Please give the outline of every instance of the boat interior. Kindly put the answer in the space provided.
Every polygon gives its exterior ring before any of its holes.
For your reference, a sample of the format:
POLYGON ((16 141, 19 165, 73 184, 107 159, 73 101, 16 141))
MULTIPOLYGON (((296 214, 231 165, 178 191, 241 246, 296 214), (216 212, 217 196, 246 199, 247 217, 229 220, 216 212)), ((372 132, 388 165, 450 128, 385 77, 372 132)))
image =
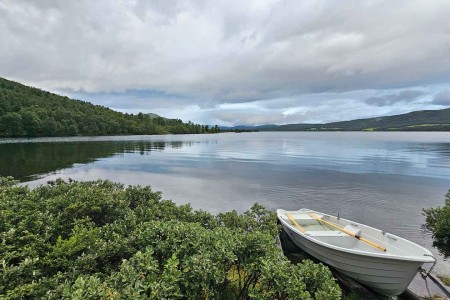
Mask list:
POLYGON ((382 231, 365 225, 356 223, 343 219, 339 219, 334 216, 320 214, 313 211, 308 211, 298 210, 300 211, 286 212, 280 215, 286 222, 306 235, 316 240, 339 247, 380 254, 386 254, 404 256, 423 256, 424 253, 422 247, 416 247, 415 244, 382 231), (362 237, 362 239, 355 238, 355 236, 362 237))
MULTIPOLYGON (((354 248, 359 240, 329 225, 319 221, 312 217, 306 213, 301 214, 296 214, 294 218, 295 224, 290 220, 293 225, 297 227, 297 225, 303 228, 305 234, 316 239, 324 242, 330 244, 341 247, 348 248, 354 248)), ((323 216, 321 215, 318 217, 323 218, 323 216)))

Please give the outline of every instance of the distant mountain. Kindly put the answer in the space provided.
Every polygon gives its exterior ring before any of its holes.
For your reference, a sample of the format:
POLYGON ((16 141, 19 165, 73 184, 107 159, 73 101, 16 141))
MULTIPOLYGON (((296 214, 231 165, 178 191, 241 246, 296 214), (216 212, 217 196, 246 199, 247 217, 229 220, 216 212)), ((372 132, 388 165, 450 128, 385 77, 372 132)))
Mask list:
POLYGON ((147 113, 144 115, 149 116, 147 117, 154 119, 152 118, 156 118, 161 117, 157 114, 153 113, 147 113))
MULTIPOLYGON (((298 124, 276 125, 268 125, 249 127, 245 128, 262 131, 450 131, 450 108, 439 110, 430 110, 416 111, 398 115, 361 119, 320 124, 298 124)), ((243 126, 239 126, 241 129, 243 126)))
POLYGON ((49 136, 70 136, 125 135, 156 134, 165 134, 170 133, 175 134, 216 132, 218 129, 191 123, 184 123, 178 119, 167 119, 154 114, 146 114, 140 113, 136 115, 117 112, 105 107, 78 100, 75 100, 5 79, 0 78, 0 137, 26 137, 49 136))
POLYGON ((219 126, 220 130, 229 131, 234 131, 238 130, 245 131, 253 131, 258 130, 261 128, 277 126, 277 125, 270 124, 270 125, 255 126, 247 125, 228 126, 219 126))

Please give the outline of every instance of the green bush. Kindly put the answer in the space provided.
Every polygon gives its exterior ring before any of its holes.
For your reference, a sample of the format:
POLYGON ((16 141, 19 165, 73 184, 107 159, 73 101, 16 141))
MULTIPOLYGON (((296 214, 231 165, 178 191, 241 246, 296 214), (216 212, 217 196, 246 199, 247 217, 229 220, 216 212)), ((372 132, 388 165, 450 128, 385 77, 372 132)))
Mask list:
POLYGON ((193 211, 189 205, 177 206, 171 201, 161 199, 161 195, 147 187, 133 186, 125 187, 121 184, 105 181, 82 182, 57 180, 31 190, 25 186, 17 186, 13 180, 0 177, 0 252, 2 272, 0 278, 0 298, 9 299, 41 298, 50 299, 269 299, 339 299, 342 293, 326 266, 306 261, 300 264, 293 264, 282 255, 276 245, 275 240, 278 230, 274 214, 257 205, 243 215, 233 211, 215 216, 203 211, 193 211))
POLYGON ((445 203, 443 207, 432 208, 424 209, 424 213, 426 217, 426 222, 425 226, 432 232, 433 238, 433 245, 446 257, 450 257, 450 192, 449 190, 445 196, 445 203))

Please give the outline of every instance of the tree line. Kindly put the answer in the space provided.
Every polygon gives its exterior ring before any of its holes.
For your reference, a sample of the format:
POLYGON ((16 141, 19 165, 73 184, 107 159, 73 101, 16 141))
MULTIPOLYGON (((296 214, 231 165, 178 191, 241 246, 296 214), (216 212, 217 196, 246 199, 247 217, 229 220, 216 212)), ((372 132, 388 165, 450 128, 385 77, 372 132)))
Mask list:
POLYGON ((35 88, 25 86, 19 83, 0 78, 0 137, 30 137, 53 136, 79 136, 119 135, 168 134, 189 134, 216 133, 220 132, 220 128, 216 126, 201 125, 190 122, 186 123, 179 119, 169 119, 151 114, 138 113, 137 115, 117 112, 106 107, 68 98, 35 88))

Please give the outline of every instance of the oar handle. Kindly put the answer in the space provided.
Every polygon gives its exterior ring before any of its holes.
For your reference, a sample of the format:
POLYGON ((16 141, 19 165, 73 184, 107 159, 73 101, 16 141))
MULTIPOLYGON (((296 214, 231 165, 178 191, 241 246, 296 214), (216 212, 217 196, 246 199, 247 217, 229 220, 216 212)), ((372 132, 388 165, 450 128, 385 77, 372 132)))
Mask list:
POLYGON ((381 246, 366 239, 362 237, 360 237, 359 240, 360 240, 376 248, 377 248, 382 251, 386 252, 386 248, 381 247, 381 246))
POLYGON ((290 213, 287 213, 287 216, 292 223, 303 233, 305 234, 306 233, 305 229, 296 222, 290 213))
POLYGON ((324 220, 316 216, 315 217, 313 213, 309 213, 310 216, 316 220, 320 222, 322 222, 335 228, 351 236, 356 238, 361 241, 366 243, 382 251, 386 252, 386 248, 381 247, 381 246, 366 239, 358 235, 353 234, 353 233, 348 231, 343 228, 340 227, 335 224, 324 220))

